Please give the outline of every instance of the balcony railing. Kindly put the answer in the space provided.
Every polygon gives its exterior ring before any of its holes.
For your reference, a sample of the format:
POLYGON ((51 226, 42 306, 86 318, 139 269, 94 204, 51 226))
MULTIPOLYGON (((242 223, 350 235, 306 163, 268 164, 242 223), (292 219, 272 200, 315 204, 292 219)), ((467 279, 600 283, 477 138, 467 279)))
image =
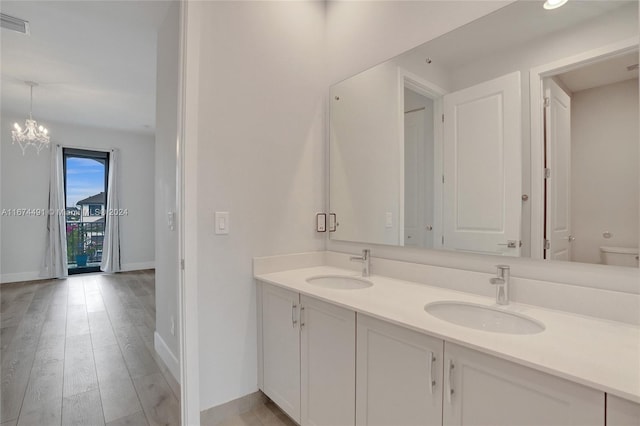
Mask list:
POLYGON ((67 247, 67 260, 69 267, 75 267, 96 266, 101 262, 102 256, 105 224, 103 220, 95 222, 70 222, 66 224, 67 247))

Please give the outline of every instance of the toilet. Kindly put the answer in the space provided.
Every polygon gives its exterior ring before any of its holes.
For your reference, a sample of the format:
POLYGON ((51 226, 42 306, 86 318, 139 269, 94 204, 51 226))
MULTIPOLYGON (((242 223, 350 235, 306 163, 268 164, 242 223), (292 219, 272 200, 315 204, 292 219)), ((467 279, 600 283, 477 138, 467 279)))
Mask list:
POLYGON ((601 259, 602 263, 608 265, 635 267, 639 266, 639 248, 620 247, 604 246, 600 247, 601 259))

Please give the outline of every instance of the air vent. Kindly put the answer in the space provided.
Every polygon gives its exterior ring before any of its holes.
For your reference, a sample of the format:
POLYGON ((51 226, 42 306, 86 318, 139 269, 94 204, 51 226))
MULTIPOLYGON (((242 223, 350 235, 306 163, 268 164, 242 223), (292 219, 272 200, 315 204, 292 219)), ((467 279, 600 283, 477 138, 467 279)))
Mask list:
POLYGON ((627 66, 627 71, 631 71, 638 70, 639 66, 639 64, 635 64, 627 66))
POLYGON ((24 34, 29 35, 29 22, 3 13, 0 13, 1 28, 6 29, 24 34))

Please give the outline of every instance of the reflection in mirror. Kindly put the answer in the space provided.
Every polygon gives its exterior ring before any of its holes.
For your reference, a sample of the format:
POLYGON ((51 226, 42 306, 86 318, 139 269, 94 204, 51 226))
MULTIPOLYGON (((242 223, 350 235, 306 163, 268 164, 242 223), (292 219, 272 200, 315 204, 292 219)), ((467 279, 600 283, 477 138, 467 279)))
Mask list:
POLYGON ((545 238, 550 241, 544 257, 550 259, 629 266, 638 266, 638 195, 640 191, 638 184, 638 51, 625 54, 545 78, 544 91, 548 104, 545 108, 544 128, 545 140, 545 166, 549 172, 545 190, 545 238))
POLYGON ((543 10, 542 2, 519 1, 330 87, 330 207, 339 224, 331 239, 509 256, 520 256, 593 263, 638 265, 638 129, 637 68, 638 4, 632 1, 570 2, 556 11, 543 10), (531 120, 539 110, 540 122, 531 120), (544 67, 544 75, 531 72, 544 67))

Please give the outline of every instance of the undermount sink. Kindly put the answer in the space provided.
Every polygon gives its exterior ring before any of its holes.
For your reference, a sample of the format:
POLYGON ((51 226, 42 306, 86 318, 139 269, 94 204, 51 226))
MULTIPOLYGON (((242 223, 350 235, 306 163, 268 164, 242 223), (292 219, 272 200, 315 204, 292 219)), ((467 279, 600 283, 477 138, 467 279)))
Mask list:
POLYGON ((325 288, 350 290, 355 289, 361 289, 370 287, 374 284, 370 281, 362 278, 352 276, 332 275, 324 275, 320 276, 313 276, 305 280, 310 284, 325 288))
POLYGON ((428 313, 438 318, 452 323, 458 325, 475 329, 499 333, 516 334, 534 334, 539 333, 545 330, 545 325, 534 319, 523 315, 505 311, 486 306, 463 302, 445 301, 426 304, 424 309, 428 313))

